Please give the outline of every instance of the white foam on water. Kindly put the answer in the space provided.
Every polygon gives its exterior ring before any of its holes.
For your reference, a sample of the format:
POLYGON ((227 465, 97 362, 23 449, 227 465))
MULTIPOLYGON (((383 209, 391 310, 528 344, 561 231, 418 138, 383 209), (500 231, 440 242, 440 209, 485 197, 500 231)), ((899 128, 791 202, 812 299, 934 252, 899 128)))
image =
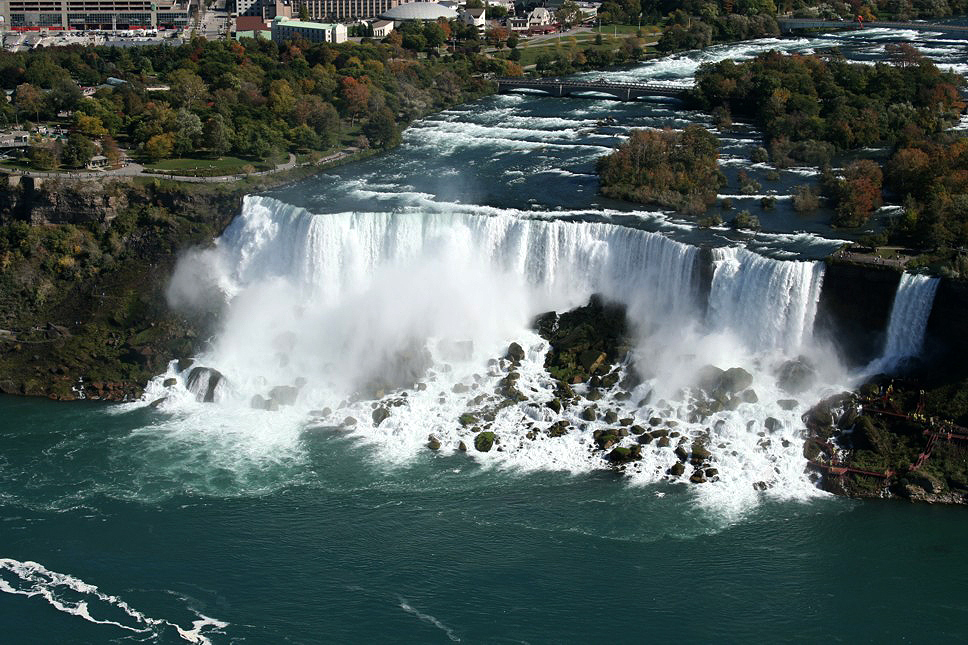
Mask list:
POLYGON ((416 609, 403 597, 399 597, 399 605, 404 611, 413 615, 422 621, 430 624, 444 632, 450 641, 459 643, 461 639, 458 637, 454 630, 444 624, 434 616, 420 612, 416 609))
MULTIPOLYGON (((223 467, 265 459, 298 461, 306 434, 342 428, 377 462, 395 467, 426 457, 430 434, 440 443, 440 454, 456 453, 461 443, 483 466, 517 471, 556 470, 577 473, 607 467, 591 435, 610 423, 581 419, 583 404, 555 413, 543 404, 555 397, 556 383, 543 367, 549 344, 528 328, 532 317, 546 310, 563 311, 586 302, 592 292, 624 304, 636 330, 635 362, 646 378, 627 401, 607 391, 598 405, 642 425, 654 418, 676 423, 683 441, 709 441, 719 475, 693 490, 700 504, 736 510, 756 503, 755 483, 763 482, 773 495, 801 498, 817 493, 803 474, 804 461, 797 445, 798 417, 809 397, 789 411, 778 406, 774 372, 785 359, 806 350, 825 358, 813 345, 812 322, 823 271, 820 263, 775 261, 741 249, 718 250, 708 314, 698 296, 698 249, 657 234, 606 223, 559 220, 568 211, 555 211, 535 220, 530 211, 436 202, 427 194, 413 193, 400 198, 410 206, 392 212, 314 214, 268 197, 246 197, 243 211, 213 247, 180 261, 171 288, 172 301, 183 306, 224 301, 223 328, 198 364, 217 368, 225 377, 212 404, 198 402, 203 383, 191 390, 174 364, 146 387, 145 402, 167 397, 159 408, 171 416, 145 431, 226 451, 223 467), (761 401, 701 419, 691 418, 701 395, 690 388, 696 373, 706 364, 750 370, 761 401), (523 344, 527 358, 515 369, 524 402, 504 407, 495 391, 508 368, 491 360, 502 356, 511 340, 523 344), (294 388, 294 401, 273 412, 251 408, 250 400, 280 386, 294 388), (481 422, 460 423, 461 414, 486 415, 500 443, 487 453, 472 447, 481 422), (375 401, 353 393, 375 379, 397 383, 375 401), (549 437, 544 430, 564 419, 573 429, 562 437, 549 437), (768 416, 781 421, 767 436, 759 436, 768 416), (372 414, 378 406, 390 413, 380 421, 372 414), (426 374, 412 363, 417 358, 431 367, 426 374), (638 403, 650 395, 664 403, 638 403)), ((643 445, 642 460, 625 467, 630 481, 641 484, 667 479, 672 449, 643 445)), ((827 383, 840 382, 832 357, 827 383)))
POLYGON ((57 610, 83 619, 94 624, 111 626, 128 631, 147 634, 157 637, 166 629, 172 629, 185 641, 201 645, 211 645, 209 638, 201 632, 210 626, 213 631, 224 629, 228 623, 197 613, 198 619, 192 622, 192 629, 185 629, 168 620, 152 618, 135 609, 117 596, 106 594, 94 586, 70 575, 52 571, 37 562, 0 558, 0 592, 29 597, 41 597, 57 610), (97 617, 91 613, 114 616, 115 620, 97 617))

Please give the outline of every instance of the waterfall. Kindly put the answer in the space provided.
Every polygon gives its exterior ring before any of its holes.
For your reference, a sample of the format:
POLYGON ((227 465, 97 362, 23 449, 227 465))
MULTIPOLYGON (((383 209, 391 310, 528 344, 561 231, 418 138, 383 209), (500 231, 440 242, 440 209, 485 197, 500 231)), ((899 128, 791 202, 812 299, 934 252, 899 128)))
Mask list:
MULTIPOLYGON (((246 286, 274 278, 289 280, 306 296, 334 306, 370 287, 375 277, 389 268, 407 273, 431 257, 447 268, 445 280, 482 270, 501 278, 523 284, 538 307, 578 303, 595 290, 610 298, 666 314, 691 314, 697 309, 697 248, 668 239, 660 234, 602 223, 550 221, 499 214, 480 215, 469 212, 444 213, 420 211, 316 214, 268 197, 246 196, 243 211, 217 243, 216 258, 206 258, 207 265, 216 267, 217 283, 229 298, 246 286)), ((196 284, 180 284, 176 276, 171 294, 177 300, 183 287, 194 291, 196 284)))
POLYGON ((762 351, 778 350, 788 353, 796 352, 812 338, 813 325, 822 284, 824 265, 820 262, 780 261, 767 258, 741 248, 732 247, 713 249, 714 268, 707 312, 707 325, 714 330, 728 330, 737 335, 748 349, 762 351))
MULTIPOLYGON (((173 422, 176 431, 196 436, 200 432, 244 455, 298 452, 298 436, 307 425, 352 428, 356 437, 375 446, 379 458, 401 463, 425 451, 430 433, 445 451, 472 444, 474 428, 458 421, 465 413, 493 415, 487 426, 502 438, 501 450, 473 455, 523 467, 580 470, 601 467, 601 456, 587 450, 590 433, 611 423, 606 419, 579 419, 579 404, 559 413, 569 418, 574 431, 545 440, 529 427, 542 428, 558 417, 547 404, 558 386, 543 366, 549 343, 529 328, 536 314, 583 305, 593 293, 623 304, 638 333, 631 352, 640 383, 624 393, 600 392, 599 404, 623 418, 664 419, 681 434, 727 449, 716 458, 731 482, 721 495, 732 500, 756 495, 755 482, 771 481, 786 494, 811 494, 814 485, 803 478, 802 455, 796 445, 802 409, 779 405, 786 395, 776 384, 776 366, 809 347, 823 272, 823 263, 773 260, 739 248, 715 249, 708 305, 700 301, 700 249, 659 234, 610 223, 545 219, 538 213, 461 204, 407 204, 394 210, 317 214, 263 195, 246 197, 242 211, 214 246, 181 259, 168 289, 172 304, 222 304, 221 328, 197 363, 224 377, 214 390, 211 373, 179 371, 175 362, 148 386, 145 399, 188 413, 192 423, 173 422), (752 376, 753 400, 734 399, 712 419, 696 412, 695 376, 709 366, 744 369, 752 376), (497 362, 512 341, 520 343, 526 356, 515 368, 516 386, 525 398, 512 407, 495 402, 505 371, 497 362), (764 442, 752 428, 769 428, 774 440, 764 442)), ((627 470, 629 476, 650 482, 667 476, 669 451, 658 444, 627 470)), ((837 383, 837 375, 827 373, 817 383, 837 383)))
POLYGON ((929 276, 904 272, 901 276, 893 302, 884 349, 882 356, 871 364, 879 371, 892 369, 905 359, 918 356, 921 351, 928 320, 940 279, 929 276))

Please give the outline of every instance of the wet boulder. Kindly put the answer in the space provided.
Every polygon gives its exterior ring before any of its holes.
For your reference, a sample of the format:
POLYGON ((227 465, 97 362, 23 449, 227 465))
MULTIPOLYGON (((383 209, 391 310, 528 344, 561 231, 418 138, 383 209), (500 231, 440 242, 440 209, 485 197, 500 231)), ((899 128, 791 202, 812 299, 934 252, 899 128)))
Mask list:
POLYGON ((684 474, 685 468, 684 464, 681 462, 677 462, 668 469, 667 473, 673 476, 678 477, 684 474))
POLYGON ((598 430, 593 433, 593 439, 600 450, 607 450, 619 442, 620 438, 610 428, 605 430, 598 430))
POLYGON ((526 353, 520 344, 516 342, 511 342, 505 355, 506 359, 510 361, 513 365, 517 365, 524 360, 526 353))
POLYGON ((616 465, 627 463, 641 459, 641 446, 636 444, 629 447, 616 447, 605 457, 609 462, 616 465))
POLYGON ((706 365, 698 371, 695 381, 698 388, 710 393, 716 391, 718 388, 725 371, 713 365, 706 365))
POLYGON ((562 420, 549 426, 547 432, 549 436, 554 438, 563 436, 567 434, 570 427, 568 421, 562 420))
POLYGON ((433 451, 438 451, 441 447, 441 442, 436 436, 431 434, 428 437, 427 447, 433 451))
POLYGON ((280 406, 290 406, 295 404, 299 390, 293 386, 275 386, 269 392, 269 398, 274 401, 280 406))
POLYGON ((490 431, 482 431, 475 436, 474 443, 475 449, 480 452, 487 452, 491 450, 495 442, 495 434, 490 431))
POLYGON ((385 420, 390 417, 390 411, 386 408, 381 406, 373 410, 372 415, 373 425, 378 426, 385 420))
POLYGON ((722 375, 719 384, 719 389, 726 393, 733 394, 745 390, 751 386, 753 378, 751 374, 745 369, 737 367, 727 369, 722 375))
POLYGON ((812 387, 817 379, 817 372, 804 356, 797 358, 799 359, 787 361, 781 366, 777 373, 777 383, 780 388, 787 393, 796 395, 804 392, 812 387))
POLYGON ((187 388, 196 395, 197 399, 203 402, 214 402, 216 389, 219 384, 223 381, 224 377, 219 371, 213 368, 199 366, 191 369, 188 376, 186 383, 187 388))
POLYGON ((764 422, 765 428, 770 432, 775 432, 783 428, 782 422, 774 417, 767 417, 764 422))

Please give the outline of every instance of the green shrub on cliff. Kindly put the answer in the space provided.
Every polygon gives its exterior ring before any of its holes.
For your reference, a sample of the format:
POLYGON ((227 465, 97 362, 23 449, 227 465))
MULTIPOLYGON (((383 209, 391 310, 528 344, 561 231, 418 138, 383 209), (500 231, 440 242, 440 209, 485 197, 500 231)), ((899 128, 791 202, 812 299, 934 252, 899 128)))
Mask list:
POLYGON ((599 159, 598 170, 601 180, 601 191, 607 196, 647 204, 653 204, 691 214, 700 214, 716 200, 717 190, 727 182, 717 166, 718 142, 714 135, 699 125, 690 125, 682 130, 632 130, 629 139, 614 152, 599 159))

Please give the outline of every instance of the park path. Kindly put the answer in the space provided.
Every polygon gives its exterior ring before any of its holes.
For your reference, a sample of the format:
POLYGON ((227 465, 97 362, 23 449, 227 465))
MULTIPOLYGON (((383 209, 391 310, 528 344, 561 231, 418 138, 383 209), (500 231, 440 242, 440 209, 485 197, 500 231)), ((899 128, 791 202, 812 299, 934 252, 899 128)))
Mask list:
MULTIPOLYGON (((189 176, 148 169, 139 164, 131 162, 117 169, 98 171, 69 171, 60 172, 28 171, 13 169, 5 170, 8 174, 39 178, 79 180, 86 181, 103 179, 107 177, 156 177, 195 183, 221 183, 239 181, 248 177, 268 175, 289 170, 299 165, 310 165, 314 162, 306 162, 298 165, 294 153, 289 153, 288 160, 276 166, 272 169, 250 173, 204 177, 189 176)), ((319 165, 336 161, 357 152, 356 148, 351 147, 324 157, 315 163, 319 165)))

